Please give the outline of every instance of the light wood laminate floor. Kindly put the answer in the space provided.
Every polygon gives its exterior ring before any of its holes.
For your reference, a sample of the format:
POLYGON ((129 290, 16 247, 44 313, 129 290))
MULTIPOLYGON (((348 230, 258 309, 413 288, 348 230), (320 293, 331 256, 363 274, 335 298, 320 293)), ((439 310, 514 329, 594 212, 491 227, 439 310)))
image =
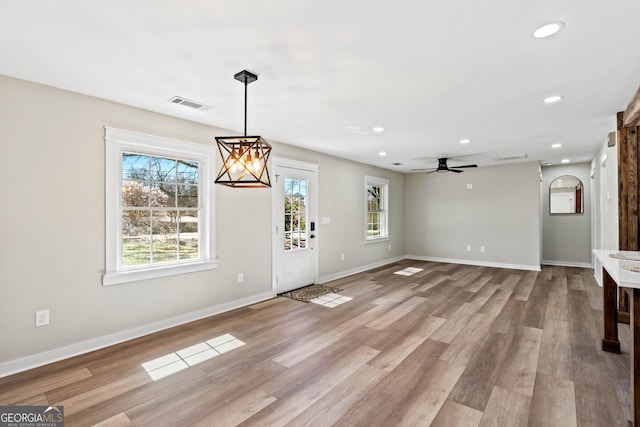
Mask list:
POLYGON ((604 353, 599 346, 602 332, 601 292, 588 269, 546 266, 535 272, 406 260, 330 283, 352 299, 332 308, 298 302, 280 297, 171 329, 0 380, 0 404, 64 405, 66 425, 139 426, 235 426, 378 426, 626 426, 629 415, 629 386, 628 325, 620 325, 623 355, 604 353), (228 333, 245 344, 154 381, 142 365, 164 355, 186 354, 183 350, 228 333), (412 276, 393 274, 407 267, 423 269, 412 276))

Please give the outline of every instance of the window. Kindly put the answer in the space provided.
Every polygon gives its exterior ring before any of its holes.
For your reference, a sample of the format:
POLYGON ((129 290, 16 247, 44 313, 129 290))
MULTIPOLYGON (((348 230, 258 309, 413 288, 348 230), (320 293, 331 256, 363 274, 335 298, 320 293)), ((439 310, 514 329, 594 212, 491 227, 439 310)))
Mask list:
POLYGON ((285 196, 284 205, 284 216, 285 222, 284 226, 285 234, 285 243, 284 247, 285 251, 293 251, 307 248, 307 180, 302 178, 285 177, 284 186, 285 196))
POLYGON ((213 189, 208 178, 214 158, 213 146, 192 143, 105 127, 106 151, 106 243, 106 273, 103 278, 103 286, 214 268, 218 265, 214 254, 213 221, 213 189))
POLYGON ((388 240, 388 193, 389 181, 386 179, 368 176, 365 176, 365 241, 388 240))

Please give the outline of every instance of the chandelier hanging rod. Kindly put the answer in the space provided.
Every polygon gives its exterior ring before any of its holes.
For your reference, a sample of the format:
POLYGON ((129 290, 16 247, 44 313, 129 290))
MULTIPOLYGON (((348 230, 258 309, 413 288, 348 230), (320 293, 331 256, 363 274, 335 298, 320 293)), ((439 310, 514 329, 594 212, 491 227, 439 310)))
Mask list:
POLYGON ((248 84, 253 82, 257 80, 258 76, 246 70, 242 70, 244 71, 239 72, 234 75, 234 79, 244 83, 245 87, 244 98, 244 136, 247 136, 247 88, 248 84))

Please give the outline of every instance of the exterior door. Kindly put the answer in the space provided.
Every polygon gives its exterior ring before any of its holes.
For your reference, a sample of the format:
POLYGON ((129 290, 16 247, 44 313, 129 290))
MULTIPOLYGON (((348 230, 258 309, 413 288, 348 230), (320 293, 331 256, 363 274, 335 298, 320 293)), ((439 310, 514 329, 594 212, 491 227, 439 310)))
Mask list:
POLYGON ((274 159, 275 183, 273 205, 273 283, 277 294, 313 284, 317 281, 317 165, 282 159, 274 159))

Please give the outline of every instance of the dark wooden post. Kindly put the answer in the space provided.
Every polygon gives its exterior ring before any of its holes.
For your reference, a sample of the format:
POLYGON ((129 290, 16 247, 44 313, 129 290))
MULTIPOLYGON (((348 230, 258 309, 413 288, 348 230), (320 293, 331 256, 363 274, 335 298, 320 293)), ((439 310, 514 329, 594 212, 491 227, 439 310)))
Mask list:
MULTIPOLYGON (((621 112, 617 114, 618 140, 618 198, 619 236, 619 250, 640 250, 639 222, 640 183, 638 159, 638 133, 640 129, 636 126, 625 125, 625 113, 621 112)), ((620 292, 618 305, 619 311, 618 318, 620 322, 629 323, 629 296, 624 292, 620 292)))

